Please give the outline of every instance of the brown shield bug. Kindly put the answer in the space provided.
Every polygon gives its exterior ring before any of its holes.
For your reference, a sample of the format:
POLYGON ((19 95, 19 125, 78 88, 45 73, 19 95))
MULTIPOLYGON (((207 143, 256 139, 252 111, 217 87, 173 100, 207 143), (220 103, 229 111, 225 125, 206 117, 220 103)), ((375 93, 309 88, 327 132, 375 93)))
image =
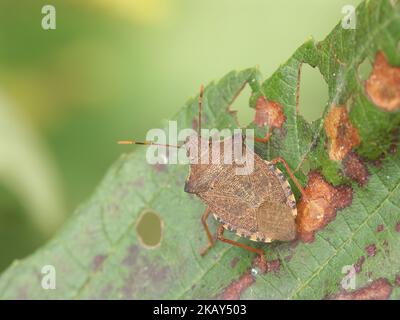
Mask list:
MULTIPOLYGON (((288 180, 276 166, 278 162, 283 164, 288 174, 304 197, 304 192, 303 188, 294 175, 285 160, 281 157, 268 161, 264 160, 247 147, 246 143, 241 139, 242 154, 250 155, 254 162, 253 170, 248 174, 240 175, 236 174, 236 170, 240 165, 234 161, 230 164, 214 163, 210 161, 210 153, 196 152, 197 161, 190 162, 190 172, 184 187, 185 192, 194 194, 205 203, 206 207, 201 220, 208 238, 208 244, 201 252, 202 256, 219 240, 259 254, 265 262, 264 251, 260 248, 255 248, 224 237, 224 233, 226 229, 235 233, 239 236, 258 242, 269 243, 274 240, 283 241, 290 241, 296 238, 296 225, 295 220, 297 213, 296 202, 288 180), (210 231, 207 222, 210 212, 220 224, 215 239, 210 231)), ((194 149, 200 150, 200 145, 218 146, 218 150, 225 150, 224 146, 228 143, 235 143, 233 137, 226 138, 216 143, 210 139, 201 138, 202 101, 204 89, 201 85, 198 106, 199 110, 198 133, 189 136, 184 145, 189 156, 194 149)), ((130 141, 118 141, 122 144, 160 145, 149 141, 142 142, 130 141)), ((270 136, 270 132, 265 138, 254 138, 259 142, 267 142, 270 136)), ((220 152, 220 158, 224 157, 224 152, 220 152)), ((171 146, 179 148, 182 146, 171 146)))

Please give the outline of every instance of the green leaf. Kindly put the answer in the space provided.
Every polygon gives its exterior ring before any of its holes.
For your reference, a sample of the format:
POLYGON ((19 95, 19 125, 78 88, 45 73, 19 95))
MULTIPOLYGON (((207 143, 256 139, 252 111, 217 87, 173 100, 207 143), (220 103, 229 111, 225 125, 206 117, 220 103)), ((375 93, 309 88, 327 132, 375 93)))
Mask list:
MULTIPOLYGON (((362 255, 366 258, 356 278, 356 287, 360 288, 369 284, 371 280, 385 278, 392 288, 391 299, 400 298, 400 289, 395 286, 395 279, 400 273, 400 232, 395 231, 400 221, 400 155, 385 152, 387 146, 392 143, 391 132, 400 125, 400 112, 388 113, 376 107, 365 95, 364 87, 357 74, 358 66, 366 59, 373 61, 377 51, 383 50, 391 65, 400 65, 399 43, 400 37, 400 5, 395 1, 376 1, 363 2, 357 9, 357 29, 344 30, 339 23, 324 41, 317 43, 310 39, 265 82, 260 84, 258 70, 252 69, 230 73, 216 83, 207 85, 204 96, 205 127, 214 128, 235 128, 237 124, 234 115, 227 110, 243 86, 249 83, 253 91, 250 104, 253 108, 256 97, 261 94, 283 105, 286 121, 281 133, 276 129, 268 145, 256 144, 256 150, 265 160, 282 155, 292 168, 298 168, 296 175, 302 183, 306 183, 308 170, 318 170, 333 184, 351 183, 353 198, 351 205, 338 213, 336 219, 316 234, 314 242, 257 244, 265 249, 268 259, 279 259, 280 269, 253 276, 252 285, 241 293, 241 298, 268 299, 320 299, 341 292, 342 268, 356 263, 362 255), (330 108, 325 111, 322 119, 310 124, 296 113, 296 88, 300 63, 307 63, 319 69, 327 83, 329 90, 328 106, 345 104, 350 111, 350 120, 359 131, 361 143, 356 150, 366 161, 370 175, 367 183, 362 188, 342 175, 342 162, 329 159, 323 122, 330 108), (366 247, 374 244, 377 250, 375 256, 367 257, 366 247), (386 155, 379 167, 371 164, 383 151, 386 155), (378 233, 376 227, 383 224, 384 230, 378 233)), ((207 242, 200 218, 205 205, 182 190, 189 167, 180 165, 160 166, 148 165, 145 158, 146 150, 137 148, 134 153, 123 156, 109 171, 91 199, 78 210, 54 239, 25 260, 16 262, 0 277, 0 298, 121 298, 125 299, 218 298, 225 289, 250 269, 254 255, 246 251, 219 242, 204 258, 198 252, 207 242), (136 227, 143 213, 149 211, 156 213, 162 221, 162 236, 160 245, 152 248, 143 245, 138 235, 136 227), (44 265, 53 265, 57 273, 56 290, 44 290, 41 286, 41 270, 44 265)), ((176 117, 179 128, 190 128, 197 115, 197 97, 187 103, 176 117)), ((268 128, 256 128, 256 134, 265 134, 268 128)), ((211 229, 215 230, 217 223, 210 221, 211 229)), ((241 238, 242 243, 255 244, 241 238)))

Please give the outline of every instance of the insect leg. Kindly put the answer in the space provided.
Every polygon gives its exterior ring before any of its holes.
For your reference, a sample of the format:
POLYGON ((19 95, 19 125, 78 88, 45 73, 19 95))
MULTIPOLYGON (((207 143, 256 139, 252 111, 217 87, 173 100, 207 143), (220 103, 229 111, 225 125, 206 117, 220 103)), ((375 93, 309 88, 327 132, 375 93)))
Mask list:
POLYGON ((305 196, 304 189, 297 179, 293 173, 285 160, 281 157, 278 157, 270 161, 273 164, 275 164, 279 162, 283 164, 291 178, 296 185, 298 189, 301 193, 304 198, 305 196))
POLYGON ((261 138, 255 137, 255 141, 257 142, 266 143, 268 142, 271 136, 272 133, 270 128, 269 130, 265 137, 263 138, 261 138))
POLYGON ((215 243, 215 241, 208 227, 207 223, 207 219, 210 213, 210 211, 209 207, 207 207, 201 219, 202 223, 207 235, 209 243, 206 247, 201 250, 200 254, 203 255, 211 248, 212 248, 215 243))
POLYGON ((261 256, 262 261, 265 261, 265 255, 263 250, 259 248, 257 248, 251 247, 241 243, 228 239, 223 236, 224 230, 226 230, 221 225, 217 231, 217 239, 224 242, 244 249, 257 254, 261 256))

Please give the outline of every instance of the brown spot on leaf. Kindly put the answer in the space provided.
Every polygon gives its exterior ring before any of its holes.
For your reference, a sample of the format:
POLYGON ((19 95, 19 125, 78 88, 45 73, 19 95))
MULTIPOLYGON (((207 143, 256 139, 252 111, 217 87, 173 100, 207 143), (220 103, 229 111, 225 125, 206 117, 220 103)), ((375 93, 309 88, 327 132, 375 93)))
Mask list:
POLYGON ((144 177, 141 177, 137 178, 137 179, 133 181, 133 185, 138 188, 143 188, 144 186, 144 177))
POLYGON ((381 278, 374 281, 370 284, 364 287, 349 293, 347 292, 341 293, 331 298, 335 300, 387 300, 390 296, 392 291, 392 287, 387 279, 381 278))
POLYGON ((264 96, 260 96, 256 103, 256 111, 255 115, 254 122, 257 126, 262 127, 268 125, 269 128, 281 128, 286 119, 285 115, 284 115, 282 106, 278 102, 267 100, 264 96))
MULTIPOLYGON (((255 279, 252 274, 250 270, 244 273, 240 278, 234 281, 229 285, 225 288, 220 296, 221 299, 226 300, 239 300, 243 292, 253 284, 255 283, 255 279)), ((258 255, 253 261, 252 267, 257 269, 260 274, 267 272, 268 266, 268 262, 266 265, 265 261, 260 258, 258 255)))
POLYGON ((131 270, 121 290, 123 294, 123 299, 138 299, 138 295, 147 297, 153 299, 157 299, 163 296, 163 295, 168 289, 168 283, 170 283, 170 271, 168 267, 159 265, 149 261, 147 258, 143 258, 143 264, 140 271, 135 270, 131 270))
POLYGON ((128 253, 124 260, 123 259, 122 264, 129 267, 133 266, 136 262, 139 252, 139 248, 135 245, 131 245, 128 249, 128 253))
POLYGON ((329 112, 325 120, 324 125, 327 136, 330 138, 330 145, 329 156, 332 160, 339 161, 343 159, 347 154, 353 148, 360 144, 360 138, 357 130, 350 121, 347 110, 345 106, 333 106, 329 112))
POLYGON ((100 270, 102 268, 103 264, 103 263, 107 257, 106 255, 96 255, 93 260, 93 270, 96 271, 100 270))
POLYGON ((235 257, 231 260, 230 265, 233 269, 234 267, 235 269, 235 267, 237 264, 239 260, 239 257, 235 257))
POLYGON ((277 260, 272 260, 267 262, 267 272, 271 272, 278 273, 280 271, 281 263, 279 259, 275 259, 277 260))
POLYGON ((166 164, 163 164, 160 163, 156 164, 152 165, 152 166, 156 171, 160 173, 165 172, 166 172, 168 168, 166 164))
POLYGON ((400 222, 397 222, 397 223, 395 227, 396 232, 400 232, 400 222))
POLYGON ((377 249, 375 244, 371 244, 367 246, 366 247, 365 249, 367 254, 369 257, 374 257, 376 255, 377 249))
POLYGON ((350 205, 352 201, 352 188, 348 186, 343 186, 335 187, 330 184, 317 172, 311 172, 309 175, 309 180, 305 190, 305 196, 302 197, 298 205, 298 213, 296 221, 298 228, 298 235, 300 239, 306 242, 312 242, 316 232, 324 227, 336 217, 337 211, 350 205))
POLYGON ((262 260, 260 256, 256 256, 254 260, 253 261, 253 268, 256 268, 260 274, 263 274, 268 271, 268 262, 267 264, 263 258, 262 260))
POLYGON ((382 167, 382 163, 385 157, 385 154, 383 153, 381 153, 378 158, 373 161, 372 164, 376 167, 380 168, 382 167))
POLYGON ((360 187, 364 186, 368 180, 369 174, 369 173, 364 163, 361 159, 355 152, 351 151, 347 153, 347 154, 343 160, 343 169, 345 176, 346 176, 357 182, 360 187))
POLYGON ((367 94, 374 104, 386 111, 394 111, 400 109, 400 67, 394 67, 390 65, 384 53, 381 51, 376 54, 376 56, 372 72, 365 84, 365 89, 367 94))
POLYGON ((382 161, 380 160, 375 160, 371 163, 376 167, 378 168, 382 167, 382 161))
POLYGON ((156 258, 152 258, 144 254, 140 254, 141 249, 136 245, 131 245, 129 248, 126 256, 122 263, 125 266, 128 273, 125 277, 123 285, 120 289, 122 295, 122 299, 138 299, 139 296, 154 299, 159 299, 168 291, 173 279, 171 275, 169 267, 164 265, 162 260, 156 258))
POLYGON ((378 231, 378 233, 383 231, 384 230, 384 226, 385 225, 381 224, 377 226, 376 231, 377 233, 378 231))
POLYGON ((365 262, 365 257, 363 256, 361 256, 354 265, 354 270, 355 268, 356 273, 360 273, 362 270, 363 263, 365 262))
POLYGON ((221 299, 226 300, 239 300, 241 296, 242 293, 255 282, 255 280, 249 271, 248 271, 237 280, 233 282, 223 291, 221 295, 221 299))

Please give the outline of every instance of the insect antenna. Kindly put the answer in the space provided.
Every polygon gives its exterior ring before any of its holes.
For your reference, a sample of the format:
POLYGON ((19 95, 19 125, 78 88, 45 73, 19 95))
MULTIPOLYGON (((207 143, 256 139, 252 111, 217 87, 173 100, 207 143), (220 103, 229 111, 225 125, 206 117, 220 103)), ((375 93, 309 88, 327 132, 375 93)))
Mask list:
POLYGON ((204 91, 204 87, 202 84, 200 87, 200 91, 198 103, 198 110, 199 114, 198 117, 198 136, 201 137, 202 119, 202 103, 204 91))
MULTIPOLYGON (((131 145, 158 146, 171 147, 180 149, 184 144, 180 145, 163 144, 155 143, 151 141, 145 141, 141 142, 133 140, 121 140, 116 142, 121 145, 131 145)), ((204 91, 204 86, 202 85, 201 84, 200 91, 198 102, 198 110, 199 114, 198 125, 198 134, 200 138, 201 136, 202 116, 202 103, 204 91)))
POLYGON ((179 145, 161 144, 150 141, 146 141, 142 142, 131 140, 121 140, 116 142, 121 145, 141 145, 150 146, 148 145, 156 146, 160 146, 169 147, 178 148, 178 149, 182 147, 182 145, 178 146, 179 145))

